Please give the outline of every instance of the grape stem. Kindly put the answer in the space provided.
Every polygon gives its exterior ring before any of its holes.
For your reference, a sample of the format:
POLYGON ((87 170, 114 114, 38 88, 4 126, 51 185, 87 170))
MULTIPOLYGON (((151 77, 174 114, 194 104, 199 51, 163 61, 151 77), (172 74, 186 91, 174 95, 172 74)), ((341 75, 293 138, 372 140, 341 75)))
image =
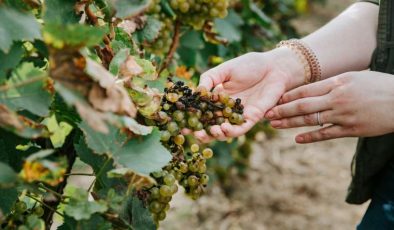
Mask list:
POLYGON ((175 28, 174 32, 171 46, 169 51, 167 55, 166 54, 166 58, 163 62, 160 69, 158 74, 159 74, 167 68, 171 62, 176 51, 179 45, 180 38, 180 34, 181 22, 178 20, 176 20, 175 24, 175 28))
POLYGON ((55 209, 54 209, 50 206, 38 199, 33 196, 29 195, 31 194, 26 194, 26 196, 34 200, 38 203, 39 203, 44 206, 48 209, 57 214, 63 217, 64 217, 64 215, 55 209))

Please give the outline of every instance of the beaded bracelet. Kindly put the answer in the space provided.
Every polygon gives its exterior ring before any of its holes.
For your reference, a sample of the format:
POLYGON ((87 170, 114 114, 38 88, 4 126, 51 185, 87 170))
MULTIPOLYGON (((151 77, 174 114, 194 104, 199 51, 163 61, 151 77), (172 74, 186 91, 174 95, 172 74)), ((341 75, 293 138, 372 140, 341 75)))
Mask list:
POLYGON ((304 43, 301 41, 297 39, 292 39, 290 40, 282 41, 278 43, 277 47, 287 47, 297 54, 301 62, 304 66, 305 76, 305 83, 307 84, 321 80, 321 67, 319 62, 316 56, 312 50, 304 43))

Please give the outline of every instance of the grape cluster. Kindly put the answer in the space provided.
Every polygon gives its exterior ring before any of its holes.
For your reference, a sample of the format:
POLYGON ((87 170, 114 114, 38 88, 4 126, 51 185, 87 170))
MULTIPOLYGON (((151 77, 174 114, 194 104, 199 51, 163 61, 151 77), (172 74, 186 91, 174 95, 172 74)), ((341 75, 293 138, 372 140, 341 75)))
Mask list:
POLYGON ((41 217, 44 215, 44 210, 42 206, 38 205, 31 208, 28 208, 27 204, 23 201, 17 201, 14 205, 12 213, 8 216, 6 222, 5 220, 1 226, 0 224, 0 229, 12 229, 25 230, 30 229, 24 224, 26 223, 28 218, 32 216, 41 217))
POLYGON ((145 44, 144 46, 146 50, 150 53, 160 56, 166 54, 169 50, 173 41, 173 31, 175 30, 174 25, 174 21, 164 13, 162 12, 162 8, 160 2, 162 0, 153 0, 148 8, 147 13, 157 19, 162 23, 162 26, 159 32, 159 34, 155 41, 149 44, 145 44))
POLYGON ((215 0, 211 1, 205 0, 170 0, 170 5, 173 10, 177 13, 178 18, 180 18, 182 22, 194 27, 196 29, 201 29, 207 20, 211 20, 215 18, 225 18, 228 12, 227 9, 229 6, 229 0, 215 0))
POLYGON ((157 184, 149 189, 149 209, 157 223, 165 218, 172 196, 179 190, 176 181, 184 188, 186 193, 193 199, 197 199, 204 193, 204 188, 208 183, 209 177, 206 173, 207 170, 206 161, 213 156, 213 151, 209 148, 202 149, 198 144, 194 143, 190 145, 186 138, 180 131, 184 128, 196 131, 204 129, 208 131, 212 125, 218 125, 227 122, 238 125, 244 123, 243 112, 243 107, 240 99, 234 100, 224 93, 211 92, 204 88, 200 87, 195 92, 187 86, 181 81, 175 83, 169 81, 161 103, 162 108, 154 120, 149 119, 145 119, 147 124, 157 126, 161 131, 161 142, 171 151, 173 158, 171 162, 159 172, 152 173, 152 177, 156 178, 157 184))

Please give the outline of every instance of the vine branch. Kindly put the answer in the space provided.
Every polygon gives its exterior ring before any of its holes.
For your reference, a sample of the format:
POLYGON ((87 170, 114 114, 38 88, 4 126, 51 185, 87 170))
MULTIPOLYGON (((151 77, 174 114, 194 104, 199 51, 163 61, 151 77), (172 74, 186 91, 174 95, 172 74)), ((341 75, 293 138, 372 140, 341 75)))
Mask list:
POLYGON ((172 40, 172 45, 171 43, 170 49, 167 55, 166 54, 166 58, 161 66, 161 67, 158 74, 160 75, 169 65, 170 64, 177 49, 179 45, 180 38, 180 34, 181 22, 178 20, 176 20, 175 25, 175 29, 172 40))
MULTIPOLYGON (((70 174, 74 164, 77 156, 74 148, 72 139, 73 135, 68 136, 68 140, 69 138, 68 145, 63 147, 59 152, 67 157, 68 165, 63 180, 58 186, 53 189, 54 192, 63 196, 64 190, 67 184, 67 182, 69 175, 70 174)), ((45 207, 44 211, 43 220, 45 221, 46 225, 46 229, 50 229, 53 222, 53 214, 58 212, 56 210, 58 206, 62 201, 62 199, 56 199, 54 200, 45 201, 43 202, 45 207)))

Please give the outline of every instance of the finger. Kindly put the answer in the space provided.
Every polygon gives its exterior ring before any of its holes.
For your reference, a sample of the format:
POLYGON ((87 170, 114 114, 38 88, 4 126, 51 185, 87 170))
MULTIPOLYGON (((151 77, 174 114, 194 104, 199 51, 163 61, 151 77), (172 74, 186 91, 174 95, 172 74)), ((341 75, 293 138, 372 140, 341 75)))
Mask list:
MULTIPOLYGON (((283 129, 300 127, 309 126, 314 126, 318 125, 317 113, 310 113, 310 114, 281 119, 279 120, 272 120, 270 123, 272 127, 279 129, 283 129)), ((326 111, 320 112, 320 122, 323 124, 333 124, 337 123, 337 117, 332 110, 328 110, 326 111)))
POLYGON ((185 128, 184 127, 181 131, 182 134, 184 135, 188 135, 192 133, 192 130, 185 128))
POLYGON ((324 95, 328 93, 332 90, 333 86, 334 80, 330 79, 326 79, 326 80, 321 81, 302 86, 285 93, 282 97, 280 102, 282 103, 286 103, 299 99, 309 97, 314 97, 324 95))
POLYGON ((327 140, 344 137, 350 136, 348 130, 345 128, 341 126, 337 125, 330 125, 332 126, 325 127, 318 130, 313 131, 305 133, 298 135, 295 139, 297 143, 303 144, 310 143, 327 140))
POLYGON ((198 131, 194 132, 195 137, 201 142, 204 143, 209 143, 215 140, 214 139, 214 138, 208 135, 205 130, 201 130, 203 131, 198 131))
POLYGON ((228 139, 224 133, 219 125, 215 125, 211 127, 210 132, 211 134, 215 139, 223 141, 228 139))
POLYGON ((226 63, 220 65, 209 70, 201 75, 200 79, 199 86, 202 86, 209 90, 210 90, 216 86, 228 80, 229 76, 230 76, 229 72, 230 72, 228 67, 227 67, 226 63))
POLYGON ((250 120, 246 120, 242 125, 232 125, 229 123, 223 123, 221 126, 221 128, 226 137, 236 137, 240 136, 244 134, 252 128, 255 123, 256 122, 254 122, 250 120))
POLYGON ((330 106, 330 101, 328 96, 321 96, 315 97, 304 98, 289 102, 285 104, 279 105, 273 108, 266 113, 265 117, 270 120, 275 120, 309 114, 331 109, 330 106))

